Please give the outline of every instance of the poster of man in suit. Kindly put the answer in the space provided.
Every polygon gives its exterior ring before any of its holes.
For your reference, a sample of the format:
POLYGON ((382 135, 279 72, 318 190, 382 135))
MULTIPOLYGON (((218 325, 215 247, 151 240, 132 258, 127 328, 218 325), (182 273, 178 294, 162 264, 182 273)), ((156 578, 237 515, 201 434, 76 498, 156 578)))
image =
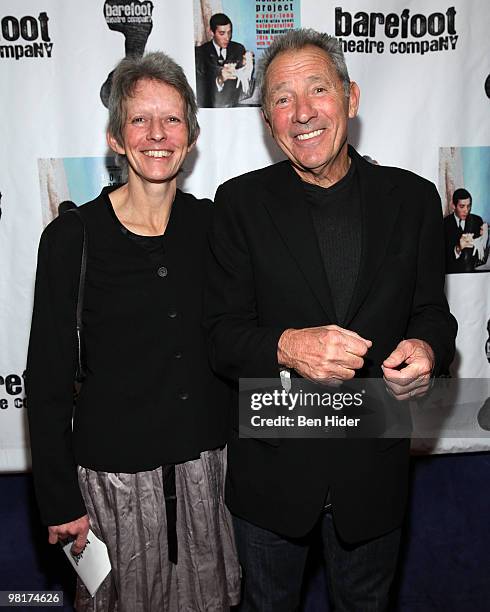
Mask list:
POLYGON ((287 3, 256 4, 247 0, 203 0, 194 3, 194 41, 197 103, 200 108, 223 108, 259 106, 260 102, 256 85, 256 67, 262 53, 276 37, 292 28, 299 27, 300 0, 293 0, 287 3))
POLYGON ((452 198, 454 212, 445 217, 444 222, 446 257, 446 273, 464 273, 473 272, 476 268, 485 264, 488 258, 488 224, 484 222, 481 216, 471 213, 472 205, 472 197, 468 190, 459 188, 454 191, 452 198))
POLYGON ((241 99, 245 99, 250 94, 253 87, 254 60, 252 52, 246 50, 242 44, 232 40, 233 26, 228 16, 223 13, 216 13, 210 19, 211 40, 195 48, 197 97, 199 106, 215 108, 224 107, 235 107, 239 105, 241 99))
POLYGON ((482 272, 490 272, 490 267, 488 226, 490 219, 490 147, 444 147, 439 149, 439 192, 441 196, 444 221, 446 274, 482 272))

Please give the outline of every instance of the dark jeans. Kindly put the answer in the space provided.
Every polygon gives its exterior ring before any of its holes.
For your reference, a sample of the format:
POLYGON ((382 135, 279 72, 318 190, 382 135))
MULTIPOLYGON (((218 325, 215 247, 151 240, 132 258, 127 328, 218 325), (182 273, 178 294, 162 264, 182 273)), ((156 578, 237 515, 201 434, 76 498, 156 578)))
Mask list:
MULTIPOLYGON (((309 548, 309 538, 287 539, 234 516, 233 518, 239 559, 243 570, 242 597, 238 612, 293 612, 299 608, 302 579, 309 548)), ((400 537, 400 529, 356 546, 347 545, 339 540, 334 527, 331 513, 326 512, 322 515, 320 527, 326 568, 326 574, 331 606, 335 612, 381 612, 387 609, 389 591, 396 566, 400 537)))

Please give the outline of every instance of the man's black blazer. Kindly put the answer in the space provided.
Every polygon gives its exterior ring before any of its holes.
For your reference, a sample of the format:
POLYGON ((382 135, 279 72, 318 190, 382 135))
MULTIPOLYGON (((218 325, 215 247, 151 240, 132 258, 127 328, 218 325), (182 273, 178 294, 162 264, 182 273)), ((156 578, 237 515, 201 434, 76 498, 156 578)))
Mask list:
POLYGON ((462 233, 472 233, 474 238, 480 237, 480 231, 483 221, 480 216, 473 214, 469 214, 465 222, 465 227, 464 232, 460 231, 453 213, 444 218, 445 245, 446 259, 446 273, 466 273, 473 272, 479 263, 486 263, 483 261, 479 262, 477 254, 473 255, 473 248, 466 248, 461 251, 459 258, 456 258, 454 248, 458 244, 462 233))
MULTIPOLYGON (((197 99, 199 107, 209 108, 226 107, 232 107, 237 106, 242 92, 241 86, 237 86, 237 80, 229 80, 225 81, 222 91, 218 91, 216 84, 216 79, 221 69, 218 63, 218 56, 212 40, 195 48, 196 76, 197 99)), ((245 53, 245 47, 241 44, 230 40, 227 49, 227 54, 225 63, 236 63, 239 69, 243 64, 243 56, 245 53)))
MULTIPOLYGON (((278 377, 277 344, 283 330, 337 323, 317 239, 300 180, 288 160, 244 175, 220 185, 216 195, 214 224, 210 238, 210 255, 205 310, 212 366, 221 375, 236 382, 241 377, 278 377)), ((440 200, 433 184, 407 171, 368 164, 351 147, 348 152, 357 165, 361 189, 362 247, 360 269, 345 327, 374 342, 359 376, 382 377, 380 365, 403 338, 417 338, 427 341, 435 351, 435 374, 447 368, 453 357, 456 327, 444 294, 444 241, 440 200)), ((406 504, 409 442, 405 440, 273 440, 239 439, 235 429, 228 446, 227 502, 231 511, 256 525, 289 536, 301 536, 309 531, 319 516, 330 486, 335 524, 342 538, 351 542, 373 538, 400 525, 406 504)))

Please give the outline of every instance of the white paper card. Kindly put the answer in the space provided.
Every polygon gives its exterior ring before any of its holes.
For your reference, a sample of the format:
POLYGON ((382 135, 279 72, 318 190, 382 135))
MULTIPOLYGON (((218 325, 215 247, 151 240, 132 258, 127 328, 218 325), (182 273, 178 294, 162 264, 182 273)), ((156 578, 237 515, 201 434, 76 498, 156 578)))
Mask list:
POLYGON ((106 546, 102 541, 97 538, 90 529, 87 536, 87 543, 81 554, 75 555, 71 552, 73 541, 63 546, 63 551, 93 598, 100 585, 111 570, 110 562, 106 546))

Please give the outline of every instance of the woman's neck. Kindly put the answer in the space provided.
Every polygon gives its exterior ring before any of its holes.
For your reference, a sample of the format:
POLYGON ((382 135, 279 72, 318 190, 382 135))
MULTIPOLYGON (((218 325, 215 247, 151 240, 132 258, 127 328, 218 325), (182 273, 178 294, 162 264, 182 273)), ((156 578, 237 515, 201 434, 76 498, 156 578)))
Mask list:
POLYGON ((164 234, 168 223, 176 191, 176 180, 174 179, 169 182, 161 183, 153 183, 130 178, 129 182, 109 194, 113 208, 119 220, 127 229, 139 235, 151 236, 164 234))

